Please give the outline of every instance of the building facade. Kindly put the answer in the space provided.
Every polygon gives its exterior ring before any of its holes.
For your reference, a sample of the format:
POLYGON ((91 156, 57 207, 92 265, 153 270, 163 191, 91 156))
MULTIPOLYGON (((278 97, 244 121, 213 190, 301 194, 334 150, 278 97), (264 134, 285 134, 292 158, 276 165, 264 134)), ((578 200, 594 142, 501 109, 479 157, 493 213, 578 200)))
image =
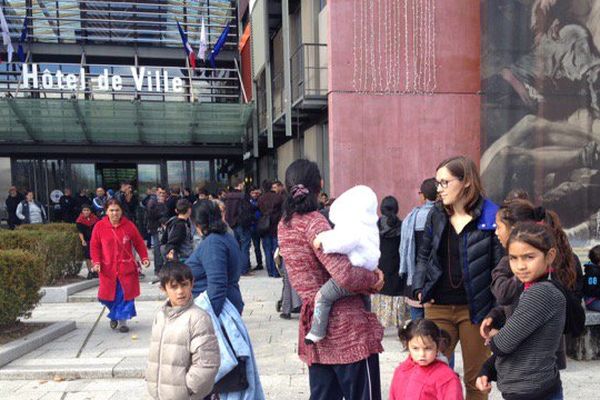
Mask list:
POLYGON ((243 147, 241 139, 251 122, 252 105, 248 103, 241 86, 238 44, 237 2, 221 0, 70 1, 50 2, 1 0, 0 5, 8 25, 14 49, 13 62, 8 64, 6 49, 0 51, 4 60, 0 67, 0 197, 2 205, 9 185, 14 184, 20 189, 33 189, 43 203, 52 208, 51 192, 69 187, 75 192, 83 189, 92 190, 99 186, 117 189, 121 181, 131 181, 138 193, 158 184, 181 187, 205 187, 212 191, 229 183, 230 176, 242 168, 243 147), (204 61, 198 53, 195 69, 185 52, 179 26, 196 54, 203 41, 207 48, 204 61), (220 50, 211 63, 210 56, 221 38, 220 50), (24 52, 17 54, 19 44, 24 52))

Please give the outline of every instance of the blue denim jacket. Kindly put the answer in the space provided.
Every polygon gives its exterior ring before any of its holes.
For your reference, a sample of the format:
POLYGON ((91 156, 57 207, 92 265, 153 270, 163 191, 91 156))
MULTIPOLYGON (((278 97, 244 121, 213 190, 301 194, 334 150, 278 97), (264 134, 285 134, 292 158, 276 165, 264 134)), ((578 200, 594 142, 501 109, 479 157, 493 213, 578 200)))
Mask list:
POLYGON ((234 305, 227 298, 225 302, 218 318, 212 307, 207 293, 203 292, 195 299, 195 303, 210 315, 219 344, 221 360, 221 364, 214 382, 219 380, 234 368, 238 363, 236 357, 246 358, 246 372, 249 385, 245 391, 225 393, 219 395, 221 400, 261 400, 265 399, 251 342, 245 325, 239 313, 234 305), (230 347, 224 335, 223 331, 225 331, 235 351, 230 347))

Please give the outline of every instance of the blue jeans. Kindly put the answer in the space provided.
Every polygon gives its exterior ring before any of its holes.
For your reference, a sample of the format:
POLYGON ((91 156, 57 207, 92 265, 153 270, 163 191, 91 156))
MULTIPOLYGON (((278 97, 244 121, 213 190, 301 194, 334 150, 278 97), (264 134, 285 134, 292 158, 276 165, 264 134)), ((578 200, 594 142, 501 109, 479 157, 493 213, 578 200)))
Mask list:
POLYGON ((586 303, 586 309, 593 311, 595 311, 600 312, 600 299, 597 299, 588 304, 587 301, 589 301, 590 298, 586 297, 585 299, 586 303))
POLYGON ((563 392, 562 383, 561 386, 552 394, 548 397, 547 396, 546 400, 564 400, 564 396, 563 392))
POLYGON ((265 255, 265 262, 268 273, 270 277, 279 277, 274 261, 274 252, 278 246, 277 237, 274 235, 267 235, 262 237, 261 237, 263 248, 265 255))
POLYGON ((240 267, 241 274, 245 274, 249 272, 250 268, 250 259, 249 255, 251 239, 251 232, 249 228, 244 228, 238 225, 234 228, 234 233, 240 247, 241 253, 241 269, 240 267))
POLYGON ((423 307, 419 308, 420 307, 414 307, 410 306, 409 308, 411 320, 423 319, 424 317, 424 309, 423 307))

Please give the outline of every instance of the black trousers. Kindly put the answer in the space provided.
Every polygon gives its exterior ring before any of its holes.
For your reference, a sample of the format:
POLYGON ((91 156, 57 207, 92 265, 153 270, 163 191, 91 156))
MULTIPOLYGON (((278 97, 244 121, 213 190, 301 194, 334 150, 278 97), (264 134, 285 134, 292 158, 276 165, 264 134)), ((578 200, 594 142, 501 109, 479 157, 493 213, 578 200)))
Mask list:
POLYGON ((381 391, 379 361, 378 354, 373 354, 366 359, 350 364, 335 365, 315 364, 309 367, 309 378, 311 394, 309 400, 381 400, 381 391))

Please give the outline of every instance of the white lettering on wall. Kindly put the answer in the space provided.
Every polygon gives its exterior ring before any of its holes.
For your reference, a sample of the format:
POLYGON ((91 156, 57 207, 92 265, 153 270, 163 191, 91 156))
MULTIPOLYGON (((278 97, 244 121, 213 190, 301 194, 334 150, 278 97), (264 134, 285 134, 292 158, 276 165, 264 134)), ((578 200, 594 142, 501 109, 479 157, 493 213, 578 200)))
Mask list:
MULTIPOLYGON (((150 71, 145 67, 138 67, 130 66, 131 75, 126 76, 127 80, 118 74, 110 74, 108 68, 104 68, 100 74, 89 78, 91 87, 95 91, 118 92, 123 90, 140 92, 179 93, 184 92, 184 83, 182 77, 169 77, 169 70, 154 70, 150 71), (133 79, 133 86, 130 84, 133 79)), ((38 89, 41 81, 41 87, 46 90, 52 90, 85 91, 87 82, 86 72, 85 68, 80 68, 79 75, 72 73, 64 73, 59 69, 53 72, 46 68, 40 76, 38 64, 23 64, 22 71, 22 80, 20 84, 25 89, 38 89)))

